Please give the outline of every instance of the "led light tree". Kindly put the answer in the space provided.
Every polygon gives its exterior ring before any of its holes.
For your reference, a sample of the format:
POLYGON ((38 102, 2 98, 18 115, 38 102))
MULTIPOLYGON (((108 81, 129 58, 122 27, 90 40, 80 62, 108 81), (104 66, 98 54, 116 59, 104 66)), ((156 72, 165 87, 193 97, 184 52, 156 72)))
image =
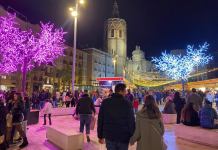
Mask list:
POLYGON ((54 59, 58 59, 59 55, 65 56, 62 51, 68 47, 63 46, 65 41, 63 37, 66 32, 63 32, 63 29, 55 29, 54 32, 52 31, 53 27, 50 23, 44 24, 41 22, 41 33, 37 33, 38 39, 30 32, 26 31, 22 31, 17 27, 19 24, 13 20, 16 18, 16 14, 12 15, 8 13, 9 18, 5 17, 0 17, 0 53, 1 57, 0 66, 0 74, 5 73, 9 74, 15 72, 19 70, 23 73, 22 86, 23 93, 25 89, 26 77, 26 72, 31 70, 31 67, 34 67, 34 62, 38 63, 39 67, 43 62, 47 65, 50 61, 54 66, 54 59))
POLYGON ((209 44, 208 45, 205 41, 205 44, 201 46, 199 46, 199 49, 193 49, 193 46, 188 45, 187 48, 187 55, 184 56, 178 55, 167 54, 166 52, 162 53, 162 56, 159 58, 153 58, 152 56, 152 61, 154 62, 156 67, 159 68, 160 71, 164 71, 168 77, 169 77, 175 80, 181 79, 182 81, 183 95, 184 97, 184 82, 191 73, 192 72, 194 71, 194 67, 198 66, 199 65, 204 66, 202 65, 208 64, 211 59, 212 61, 212 56, 210 55, 206 56, 205 52, 207 51, 209 44))

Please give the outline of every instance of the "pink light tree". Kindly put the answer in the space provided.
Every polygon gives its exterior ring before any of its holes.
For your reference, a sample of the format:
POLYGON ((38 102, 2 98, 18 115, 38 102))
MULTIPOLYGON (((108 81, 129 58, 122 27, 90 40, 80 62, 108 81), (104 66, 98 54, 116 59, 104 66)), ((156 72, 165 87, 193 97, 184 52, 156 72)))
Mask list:
POLYGON ((49 23, 45 24, 41 22, 41 33, 37 33, 39 38, 37 38, 33 35, 31 31, 30 32, 26 31, 22 31, 18 28, 19 24, 15 22, 16 14, 12 15, 8 13, 9 18, 1 16, 0 19, 0 53, 1 57, 0 62, 0 74, 5 73, 10 74, 19 70, 23 73, 22 84, 22 89, 23 93, 25 90, 26 76, 26 72, 31 70, 32 67, 35 67, 34 62, 38 63, 39 67, 43 63, 47 64, 51 62, 54 66, 54 59, 56 59, 60 56, 64 56, 63 50, 68 48, 63 45, 65 41, 63 37, 66 32, 63 32, 63 29, 55 29, 54 32, 52 30, 54 25, 49 23))

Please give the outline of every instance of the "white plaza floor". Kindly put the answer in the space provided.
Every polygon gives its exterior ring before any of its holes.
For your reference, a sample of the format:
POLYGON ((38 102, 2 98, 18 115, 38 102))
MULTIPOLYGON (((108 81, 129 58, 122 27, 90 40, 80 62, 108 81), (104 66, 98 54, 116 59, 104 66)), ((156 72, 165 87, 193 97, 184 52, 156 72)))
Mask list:
MULTIPOLYGON (((39 117, 39 123, 35 125, 32 125, 28 126, 29 130, 28 129, 27 135, 29 143, 28 147, 27 147, 22 150, 58 150, 60 149, 46 139, 46 126, 43 126, 43 117, 39 117)), ((189 142, 179 139, 176 138, 174 134, 174 125, 166 125, 165 123, 165 130, 164 141, 165 139, 167 146, 168 144, 168 150, 214 150, 217 148, 214 148, 189 142)), ((56 116, 52 117, 52 126, 61 125, 67 127, 69 127, 75 130, 79 131, 79 121, 74 119, 71 115, 66 115, 68 116, 56 116)), ((84 142, 85 147, 84 150, 99 150, 100 146, 97 141, 97 126, 95 126, 95 128, 91 133, 90 138, 91 136, 91 142, 87 144, 86 138, 84 142)), ((22 143, 17 144, 10 147, 10 150, 16 150, 20 149, 17 147, 22 143)), ((135 150, 136 148, 136 143, 134 146, 130 147, 129 146, 129 150, 135 150)), ((161 111, 163 108, 163 106, 160 106, 161 111)))

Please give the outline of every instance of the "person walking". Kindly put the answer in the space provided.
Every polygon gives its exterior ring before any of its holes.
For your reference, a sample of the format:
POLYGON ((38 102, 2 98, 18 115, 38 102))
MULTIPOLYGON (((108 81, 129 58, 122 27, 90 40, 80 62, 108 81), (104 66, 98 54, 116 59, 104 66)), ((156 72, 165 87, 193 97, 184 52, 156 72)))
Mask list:
POLYGON ((31 99, 33 106, 32 104, 32 109, 36 109, 37 108, 36 105, 36 91, 32 93, 32 97, 31 99))
POLYGON ((211 102, 211 107, 214 99, 214 95, 210 90, 207 94, 206 99, 211 102))
POLYGON ((161 101, 162 97, 161 93, 158 91, 156 92, 155 93, 156 97, 156 101, 158 105, 160 104, 161 106, 161 101))
MULTIPOLYGON (((180 124, 181 114, 181 112, 184 107, 185 103, 185 99, 183 99, 180 97, 180 93, 179 92, 175 92, 174 96, 173 101, 175 105, 175 109, 177 114, 177 124, 180 124)), ((169 97, 171 98, 170 95, 169 97)))
POLYGON ((66 91, 64 91, 62 95, 62 108, 65 103, 66 97, 66 91))
POLYGON ((29 118, 30 112, 30 102, 28 97, 24 97, 24 99, 25 109, 23 113, 24 117, 24 119, 22 123, 22 128, 25 134, 27 133, 27 122, 29 118))
POLYGON ((106 144, 107 150, 128 150, 130 137, 134 134, 135 128, 135 120, 132 103, 129 100, 125 99, 126 93, 126 85, 122 83, 118 83, 115 87, 115 93, 113 93, 111 97, 104 100, 101 105, 98 117, 98 129, 97 127, 98 136, 99 140, 97 141, 101 144, 104 144, 106 141, 106 144))
POLYGON ((2 150, 6 150, 7 146, 6 148, 6 143, 4 142, 3 137, 6 133, 7 127, 6 129, 7 125, 6 116, 8 111, 6 107, 4 105, 4 100, 2 99, 0 99, 0 149, 2 150))
POLYGON ((152 150, 166 150, 167 148, 166 144, 164 147, 164 145, 163 136, 165 131, 164 126, 162 115, 157 105, 153 96, 151 95, 144 97, 145 104, 140 111, 136 113, 136 129, 133 135, 130 139, 130 146, 134 145, 134 144, 137 140, 137 150, 143 150, 147 149, 152 150))
POLYGON ((49 123, 51 126, 51 119, 52 109, 53 107, 49 101, 49 99, 46 99, 46 101, 44 109, 45 112, 44 117, 44 124, 42 125, 46 125, 46 119, 47 113, 49 118, 49 123))
POLYGON ((57 108, 55 107, 59 104, 57 104, 60 98, 60 93, 58 89, 55 93, 56 99, 57 100, 53 101, 53 108, 57 108))
POLYGON ((196 89, 194 88, 192 88, 192 94, 188 96, 188 98, 187 102, 193 102, 196 110, 199 111, 202 106, 202 101, 200 96, 196 94, 196 89))
POLYGON ((39 95, 40 104, 40 108, 43 109, 45 104, 45 94, 44 90, 42 90, 39 95))
POLYGON ((97 99, 97 96, 96 89, 93 94, 93 101, 94 103, 97 99))
POLYGON ((22 128, 22 124, 21 126, 23 119, 23 113, 25 110, 25 105, 22 99, 21 93, 15 93, 14 95, 14 99, 15 101, 13 103, 12 114, 13 118, 12 121, 12 125, 15 126, 16 129, 19 133, 23 140, 23 142, 19 147, 19 148, 23 148, 27 146, 30 143, 28 143, 26 135, 22 128))
POLYGON ((137 113, 138 111, 139 102, 137 98, 135 96, 133 103, 132 104, 134 107, 134 113, 137 113))
POLYGON ((133 95, 131 93, 130 89, 128 89, 127 92, 126 96, 124 97, 132 103, 133 101, 133 95))
POLYGON ((8 149, 9 147, 9 145, 13 142, 10 142, 12 129, 12 120, 13 116, 12 115, 12 111, 9 111, 6 117, 7 122, 7 126, 6 141, 6 145, 8 149))
POLYGON ((84 94, 80 100, 79 100, 77 105, 76 108, 76 114, 78 119, 78 113, 80 116, 80 132, 83 133, 84 131, 84 125, 86 125, 86 134, 87 142, 90 142, 90 126, 92 119, 92 114, 93 112, 95 116, 95 109, 93 101, 91 97, 89 97, 88 92, 88 90, 84 90, 84 94))
POLYGON ((45 100, 48 99, 50 100, 51 98, 51 94, 47 88, 45 95, 45 100))

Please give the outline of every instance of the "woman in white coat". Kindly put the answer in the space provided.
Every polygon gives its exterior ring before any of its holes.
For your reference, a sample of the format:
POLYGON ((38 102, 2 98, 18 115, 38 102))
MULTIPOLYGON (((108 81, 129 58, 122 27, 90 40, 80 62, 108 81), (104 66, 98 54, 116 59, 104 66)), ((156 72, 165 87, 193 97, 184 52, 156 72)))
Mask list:
POLYGON ((49 118, 49 123, 51 126, 51 116, 53 107, 51 103, 50 104, 49 99, 46 99, 46 102, 44 108, 45 113, 44 116, 44 124, 42 125, 46 125, 46 119, 47 113, 49 118))

